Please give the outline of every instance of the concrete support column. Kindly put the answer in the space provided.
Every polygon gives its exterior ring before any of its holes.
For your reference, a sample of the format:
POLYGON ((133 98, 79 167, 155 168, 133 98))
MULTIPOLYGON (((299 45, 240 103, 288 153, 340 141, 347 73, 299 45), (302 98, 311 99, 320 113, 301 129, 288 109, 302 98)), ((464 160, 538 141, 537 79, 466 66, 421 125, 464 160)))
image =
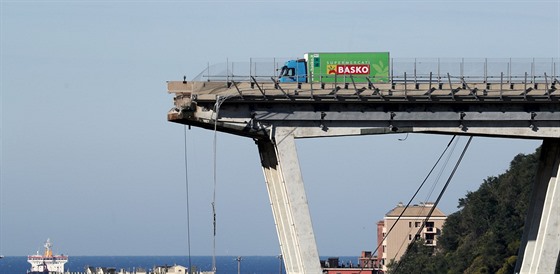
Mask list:
POLYGON ((270 200, 285 267, 288 274, 318 274, 322 273, 310 215, 301 173, 292 129, 276 129, 273 140, 258 140, 257 143, 270 200))
POLYGON ((545 139, 542 146, 539 165, 536 177, 530 204, 528 210, 515 273, 554 273, 560 254, 560 139, 545 139))

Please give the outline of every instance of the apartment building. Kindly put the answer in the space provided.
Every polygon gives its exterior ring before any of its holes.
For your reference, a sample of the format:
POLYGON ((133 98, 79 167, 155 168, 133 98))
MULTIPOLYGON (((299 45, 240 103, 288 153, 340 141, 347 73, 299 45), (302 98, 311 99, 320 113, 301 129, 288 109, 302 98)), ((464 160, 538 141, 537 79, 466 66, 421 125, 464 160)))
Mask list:
POLYGON ((377 233, 378 243, 383 243, 377 253, 379 259, 380 267, 386 272, 387 266, 392 260, 398 261, 405 252, 409 243, 418 235, 425 240, 426 245, 435 247, 442 228, 447 216, 432 203, 423 203, 406 208, 401 202, 396 207, 391 210, 385 215, 383 220, 378 222, 378 229, 377 233), (383 242, 383 239, 394 224, 393 228, 383 242), (430 217, 426 222, 426 218, 431 210, 432 212, 430 217))

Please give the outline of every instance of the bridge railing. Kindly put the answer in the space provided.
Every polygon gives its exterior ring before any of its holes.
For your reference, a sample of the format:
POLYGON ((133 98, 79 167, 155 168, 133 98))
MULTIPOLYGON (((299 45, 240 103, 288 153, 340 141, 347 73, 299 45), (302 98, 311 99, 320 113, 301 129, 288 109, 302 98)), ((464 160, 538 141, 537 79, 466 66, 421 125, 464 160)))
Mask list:
POLYGON ((212 64, 208 64, 206 68, 198 75, 191 80, 196 81, 205 81, 209 82, 216 81, 240 81, 249 82, 253 78, 259 82, 272 82, 271 76, 275 80, 279 75, 281 69, 286 61, 295 59, 297 58, 252 58, 247 62, 233 62, 227 61, 222 63, 212 64))
MULTIPOLYGON (((390 61, 389 78, 390 83, 420 83, 429 81, 446 83, 450 81, 454 83, 462 82, 483 83, 551 83, 560 79, 560 58, 554 58, 392 58, 390 61)), ((218 81, 232 81, 247 82, 251 81, 264 82, 270 82, 278 78, 281 68, 287 60, 292 60, 297 58, 252 58, 247 62, 232 62, 228 61, 207 66, 201 73, 191 80, 196 81, 203 81, 207 82, 218 81)), ((339 83, 351 83, 351 76, 336 76, 339 83)), ((334 76, 325 74, 318 77, 324 79, 334 76)))
POLYGON ((448 73, 450 78, 456 81, 463 79, 467 82, 490 83, 497 83, 502 82, 507 83, 526 82, 530 83, 541 82, 545 82, 545 77, 552 79, 557 79, 560 72, 560 62, 558 58, 395 58, 391 60, 391 77, 392 81, 397 82, 403 81, 406 74, 408 82, 417 79, 426 80, 432 72, 432 78, 436 81, 447 81, 448 73))

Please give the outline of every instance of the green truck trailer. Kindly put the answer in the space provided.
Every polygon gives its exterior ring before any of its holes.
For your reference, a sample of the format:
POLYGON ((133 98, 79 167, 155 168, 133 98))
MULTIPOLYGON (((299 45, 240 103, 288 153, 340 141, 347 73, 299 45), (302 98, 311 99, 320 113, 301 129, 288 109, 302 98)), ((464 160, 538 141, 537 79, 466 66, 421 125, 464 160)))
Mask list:
POLYGON ((352 82, 359 83, 365 83, 369 82, 376 83, 385 83, 389 81, 389 62, 390 64, 389 52, 348 52, 346 53, 309 53, 305 54, 303 59, 291 60, 287 61, 282 68, 279 77, 279 82, 285 83, 294 82, 303 83, 307 82, 320 83, 348 83, 352 82))

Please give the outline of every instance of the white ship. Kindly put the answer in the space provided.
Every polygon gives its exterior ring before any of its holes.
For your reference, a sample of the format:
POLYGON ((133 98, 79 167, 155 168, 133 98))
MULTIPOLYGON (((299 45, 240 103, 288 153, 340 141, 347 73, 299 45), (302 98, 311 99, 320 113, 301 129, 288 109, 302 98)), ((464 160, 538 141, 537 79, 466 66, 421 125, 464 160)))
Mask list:
POLYGON ((31 269, 26 273, 41 273, 64 274, 64 265, 68 260, 68 256, 62 255, 53 255, 52 249, 52 244, 48 238, 44 245, 45 249, 42 255, 37 251, 36 255, 28 255, 28 261, 31 265, 31 269))

